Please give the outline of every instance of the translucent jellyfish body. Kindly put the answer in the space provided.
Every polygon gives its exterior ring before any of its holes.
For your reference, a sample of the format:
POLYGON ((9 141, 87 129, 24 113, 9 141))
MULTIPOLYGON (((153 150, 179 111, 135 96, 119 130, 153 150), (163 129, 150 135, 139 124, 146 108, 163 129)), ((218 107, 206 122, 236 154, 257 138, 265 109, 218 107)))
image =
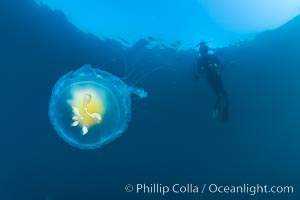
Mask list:
POLYGON ((89 65, 85 65, 78 70, 69 72, 59 79, 55 85, 52 94, 49 105, 49 115, 51 122, 59 136, 63 138, 66 142, 76 147, 84 149, 92 149, 97 148, 118 138, 127 128, 131 118, 131 94, 135 94, 141 98, 145 98, 147 94, 144 90, 132 87, 127 85, 119 78, 107 72, 94 68, 89 65))

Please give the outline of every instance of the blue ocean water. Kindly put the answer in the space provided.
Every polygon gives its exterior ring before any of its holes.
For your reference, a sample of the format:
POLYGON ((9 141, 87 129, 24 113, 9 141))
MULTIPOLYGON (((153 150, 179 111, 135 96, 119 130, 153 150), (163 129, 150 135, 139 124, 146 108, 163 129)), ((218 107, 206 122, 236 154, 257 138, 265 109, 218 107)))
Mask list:
POLYGON ((44 5, 39 5, 30 0, 18 1, 3 0, 0 4, 0 48, 1 78, 2 126, 0 180, 0 200, 24 200, 143 199, 251 199, 250 195, 222 195, 210 194, 196 195, 190 194, 161 196, 156 194, 148 195, 127 193, 123 190, 126 184, 146 183, 151 184, 157 183, 168 184, 181 183, 235 185, 245 184, 294 185, 294 194, 270 194, 254 196, 253 199, 299 199, 298 188, 300 184, 299 163, 300 98, 299 91, 300 81, 299 77, 300 71, 299 47, 300 19, 298 16, 280 28, 260 34, 253 41, 237 44, 218 50, 218 56, 224 61, 230 58, 235 64, 222 72, 223 80, 229 96, 230 105, 229 122, 225 123, 211 120, 209 114, 215 102, 215 98, 204 77, 194 81, 193 67, 199 53, 193 49, 181 50, 168 46, 164 48, 148 48, 149 40, 142 39, 131 47, 126 47, 121 43, 108 38, 100 39, 93 35, 83 32, 70 23, 61 11, 53 11, 44 5), (96 150, 83 150, 72 147, 58 137, 48 118, 48 104, 54 84, 62 75, 73 69, 77 69, 87 63, 99 67, 119 77, 125 77, 128 83, 144 88, 150 96, 142 102, 133 100, 132 119, 127 131, 115 141, 96 150))

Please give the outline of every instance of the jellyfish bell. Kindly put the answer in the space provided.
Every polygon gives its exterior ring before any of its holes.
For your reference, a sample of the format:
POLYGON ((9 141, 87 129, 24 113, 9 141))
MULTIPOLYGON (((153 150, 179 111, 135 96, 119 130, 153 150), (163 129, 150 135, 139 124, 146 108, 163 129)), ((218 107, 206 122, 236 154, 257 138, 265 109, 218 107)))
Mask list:
POLYGON ((69 72, 58 80, 53 89, 49 105, 49 118, 57 133, 65 141, 73 146, 83 149, 95 149, 114 140, 120 136, 127 128, 131 118, 131 95, 133 94, 143 98, 147 98, 147 92, 141 89, 129 86, 123 81, 117 77, 107 72, 94 68, 89 65, 85 65, 78 70, 69 72))

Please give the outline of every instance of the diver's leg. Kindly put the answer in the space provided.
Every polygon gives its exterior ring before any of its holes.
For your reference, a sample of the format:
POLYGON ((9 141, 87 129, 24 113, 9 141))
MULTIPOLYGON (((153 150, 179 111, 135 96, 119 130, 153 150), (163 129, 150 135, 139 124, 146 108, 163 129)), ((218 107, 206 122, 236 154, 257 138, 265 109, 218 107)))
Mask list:
POLYGON ((218 87, 213 77, 209 76, 208 78, 207 76, 207 80, 214 93, 218 96, 219 94, 218 87))
POLYGON ((228 106, 229 108, 228 97, 226 92, 223 88, 222 90, 222 104, 221 102, 222 106, 221 105, 222 109, 222 112, 221 117, 223 122, 227 122, 228 120, 228 106))
POLYGON ((220 92, 218 86, 217 82, 211 77, 207 79, 210 86, 216 95, 217 97, 216 102, 211 114, 212 115, 212 119, 217 120, 215 119, 219 118, 221 112, 222 112, 221 108, 222 102, 222 97, 220 92))
POLYGON ((229 105, 227 93, 224 88, 223 86, 221 77, 219 77, 218 82, 218 89, 221 96, 221 113, 222 111, 221 116, 223 121, 226 122, 228 121, 228 107, 229 105))

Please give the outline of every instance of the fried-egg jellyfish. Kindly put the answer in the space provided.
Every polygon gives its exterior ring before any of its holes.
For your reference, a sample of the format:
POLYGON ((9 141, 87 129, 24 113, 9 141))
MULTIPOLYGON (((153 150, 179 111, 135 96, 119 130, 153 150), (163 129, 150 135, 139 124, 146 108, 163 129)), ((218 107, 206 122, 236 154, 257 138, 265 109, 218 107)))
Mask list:
POLYGON ((131 94, 137 95, 141 98, 147 97, 147 93, 142 89, 129 86, 120 79, 110 73, 94 68, 89 65, 85 65, 78 70, 69 72, 58 80, 53 89, 49 105, 49 115, 51 123, 59 136, 66 142, 73 146, 83 149, 94 149, 110 142, 121 136, 128 126, 131 118, 131 94))

